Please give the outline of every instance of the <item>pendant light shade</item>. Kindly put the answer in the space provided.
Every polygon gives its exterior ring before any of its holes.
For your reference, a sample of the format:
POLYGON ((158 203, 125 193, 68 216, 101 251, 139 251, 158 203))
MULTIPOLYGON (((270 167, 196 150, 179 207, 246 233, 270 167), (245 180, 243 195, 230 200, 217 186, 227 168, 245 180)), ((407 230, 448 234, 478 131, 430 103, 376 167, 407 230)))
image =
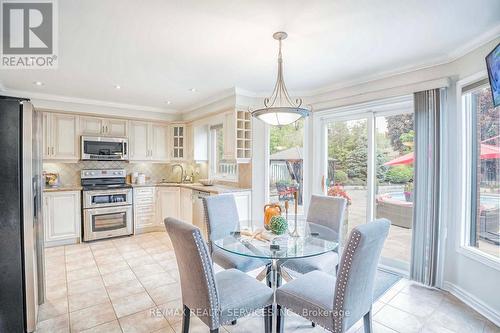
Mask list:
POLYGON ((302 99, 298 98, 294 101, 290 98, 284 82, 283 73, 283 65, 281 48, 282 42, 287 36, 286 32, 277 32, 273 34, 273 38, 279 41, 278 66, 278 73, 276 83, 273 91, 270 97, 264 99, 264 108, 253 110, 251 115, 273 126, 284 126, 295 122, 303 117, 307 117, 310 111, 302 106, 302 99))

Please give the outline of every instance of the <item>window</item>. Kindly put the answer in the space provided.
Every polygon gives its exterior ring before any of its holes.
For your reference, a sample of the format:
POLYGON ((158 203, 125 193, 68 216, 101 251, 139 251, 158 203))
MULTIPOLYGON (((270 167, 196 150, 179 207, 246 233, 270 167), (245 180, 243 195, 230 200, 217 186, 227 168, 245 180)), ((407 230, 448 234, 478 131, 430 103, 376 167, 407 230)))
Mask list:
POLYGON ((476 249, 481 253, 498 260, 500 259, 500 107, 493 108, 491 91, 486 79, 462 88, 462 107, 468 119, 468 129, 469 151, 467 155, 467 166, 470 182, 467 190, 469 195, 468 205, 469 211, 465 233, 464 242, 466 247, 476 249))
POLYGON ((210 137, 210 171, 211 177, 218 180, 231 181, 238 181, 237 167, 236 163, 229 161, 224 160, 224 133, 222 125, 211 126, 210 137))
POLYGON ((290 210, 289 214, 293 214, 295 202, 294 199, 295 192, 297 192, 297 200, 298 206, 297 211, 298 215, 303 215, 303 198, 304 184, 303 184, 304 128, 305 120, 302 118, 294 123, 282 127, 274 126, 270 127, 269 138, 269 197, 269 201, 275 203, 279 203, 283 206, 285 201, 289 201, 290 206, 290 210))

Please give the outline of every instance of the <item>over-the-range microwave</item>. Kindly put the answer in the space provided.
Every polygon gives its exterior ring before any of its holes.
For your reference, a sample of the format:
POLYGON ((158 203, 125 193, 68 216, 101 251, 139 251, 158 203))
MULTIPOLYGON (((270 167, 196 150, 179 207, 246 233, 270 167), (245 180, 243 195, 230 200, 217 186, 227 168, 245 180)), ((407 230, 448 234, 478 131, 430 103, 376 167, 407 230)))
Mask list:
POLYGON ((81 160, 102 160, 100 161, 108 160, 128 160, 128 139, 126 138, 100 137, 88 136, 81 136, 81 160))

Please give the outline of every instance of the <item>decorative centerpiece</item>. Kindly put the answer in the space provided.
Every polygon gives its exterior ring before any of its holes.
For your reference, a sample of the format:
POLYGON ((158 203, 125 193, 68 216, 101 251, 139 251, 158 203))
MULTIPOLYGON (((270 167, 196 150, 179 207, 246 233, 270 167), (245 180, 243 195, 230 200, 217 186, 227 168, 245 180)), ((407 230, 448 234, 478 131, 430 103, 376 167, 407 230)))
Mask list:
POLYGON ((270 221, 270 230, 274 233, 278 235, 281 235, 285 233, 288 229, 288 223, 286 219, 282 216, 273 216, 270 221))

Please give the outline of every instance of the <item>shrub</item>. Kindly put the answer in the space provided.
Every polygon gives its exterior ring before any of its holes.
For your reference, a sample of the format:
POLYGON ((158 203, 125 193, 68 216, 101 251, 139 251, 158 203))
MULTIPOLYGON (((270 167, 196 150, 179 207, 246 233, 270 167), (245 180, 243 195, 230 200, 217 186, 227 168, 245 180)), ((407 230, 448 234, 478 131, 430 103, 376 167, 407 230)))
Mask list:
POLYGON ((347 173, 341 170, 336 170, 334 173, 334 179, 335 183, 339 183, 343 184, 344 183, 348 180, 348 176, 347 173))
POLYGON ((413 179, 413 168, 408 166, 402 165, 392 167, 387 171, 386 176, 386 180, 392 183, 405 183, 412 179, 413 179))

